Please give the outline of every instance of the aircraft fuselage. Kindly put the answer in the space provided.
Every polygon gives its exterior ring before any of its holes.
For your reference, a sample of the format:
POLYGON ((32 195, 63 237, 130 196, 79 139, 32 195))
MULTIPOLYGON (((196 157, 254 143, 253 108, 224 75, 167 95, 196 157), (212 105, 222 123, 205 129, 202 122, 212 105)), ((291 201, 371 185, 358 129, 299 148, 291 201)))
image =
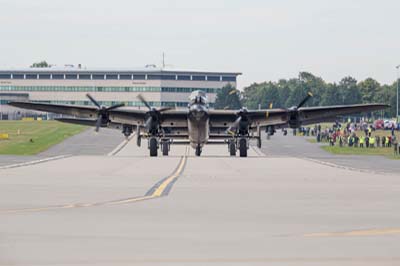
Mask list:
POLYGON ((188 107, 189 111, 187 120, 188 124, 188 133, 190 145, 194 148, 199 148, 201 149, 208 140, 209 136, 209 118, 207 102, 205 96, 204 92, 200 91, 195 91, 191 94, 190 99, 191 101, 188 107))

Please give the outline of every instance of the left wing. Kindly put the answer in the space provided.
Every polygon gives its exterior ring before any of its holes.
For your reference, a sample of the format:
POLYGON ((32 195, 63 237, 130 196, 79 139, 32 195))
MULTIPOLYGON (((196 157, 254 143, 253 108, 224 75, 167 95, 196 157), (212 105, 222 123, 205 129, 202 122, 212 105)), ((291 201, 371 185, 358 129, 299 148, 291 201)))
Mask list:
MULTIPOLYGON (((304 125, 329 121, 339 116, 344 115, 381 110, 389 107, 389 105, 381 104, 356 104, 354 105, 345 105, 316 107, 309 107, 281 109, 250 110, 241 114, 248 119, 251 128, 273 126, 279 126, 286 127, 293 122, 299 122, 299 124, 304 125)), ((210 110, 210 128, 227 128, 239 117, 239 112, 231 110, 210 110)))

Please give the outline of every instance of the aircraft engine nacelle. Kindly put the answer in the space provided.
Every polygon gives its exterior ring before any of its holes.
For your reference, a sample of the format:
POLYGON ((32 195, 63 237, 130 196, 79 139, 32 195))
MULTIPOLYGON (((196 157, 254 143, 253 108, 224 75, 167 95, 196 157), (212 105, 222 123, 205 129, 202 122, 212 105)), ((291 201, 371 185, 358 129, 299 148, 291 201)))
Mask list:
POLYGON ((295 109, 290 112, 289 111, 288 124, 290 128, 297 128, 301 127, 301 122, 299 116, 299 111, 298 113, 297 109, 295 109))

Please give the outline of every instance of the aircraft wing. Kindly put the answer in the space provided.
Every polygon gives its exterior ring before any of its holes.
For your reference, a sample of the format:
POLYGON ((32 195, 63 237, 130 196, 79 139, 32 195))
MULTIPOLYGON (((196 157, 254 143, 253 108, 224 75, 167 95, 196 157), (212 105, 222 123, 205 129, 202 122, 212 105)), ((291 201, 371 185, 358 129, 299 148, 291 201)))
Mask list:
MULTIPOLYGON (((287 127, 290 119, 293 119, 293 113, 302 125, 331 121, 339 116, 381 110, 390 106, 383 104, 355 104, 353 105, 345 105, 316 107, 304 107, 297 110, 289 109, 274 109, 250 110, 244 113, 250 121, 251 128, 273 126, 287 127)), ((219 128, 222 130, 228 128, 237 118, 238 111, 230 110, 212 110, 210 113, 210 128, 219 128)))
POLYGON ((33 110, 53 113, 62 114, 84 118, 97 118, 97 108, 94 106, 83 106, 73 105, 51 104, 45 103, 23 102, 11 102, 7 104, 9 105, 20 108, 33 110))
POLYGON ((345 115, 376 111, 378 110, 382 110, 389 107, 389 105, 381 104, 354 104, 352 105, 325 106, 323 107, 304 107, 299 109, 300 119, 303 125, 317 123, 326 121, 336 117, 345 115))
MULTIPOLYGON (((98 115, 98 108, 94 106, 68 105, 43 103, 25 102, 10 102, 9 105, 20 108, 67 115, 77 117, 80 119, 58 119, 63 122, 79 124, 92 126, 95 125, 94 121, 89 119, 97 119, 98 115)), ((144 125, 147 110, 142 110, 129 107, 119 107, 119 108, 108 111, 110 121, 115 124, 144 125)), ((187 110, 169 110, 161 113, 162 126, 177 127, 187 127, 186 117, 187 119, 187 110)))

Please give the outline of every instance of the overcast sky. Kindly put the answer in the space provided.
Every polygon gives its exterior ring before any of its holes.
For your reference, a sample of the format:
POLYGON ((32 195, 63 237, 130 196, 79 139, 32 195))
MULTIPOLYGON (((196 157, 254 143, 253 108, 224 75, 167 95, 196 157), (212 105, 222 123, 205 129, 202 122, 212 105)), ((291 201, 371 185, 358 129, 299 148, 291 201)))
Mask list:
POLYGON ((299 71, 309 71, 329 81, 338 81, 348 74, 360 80, 370 76, 382 83, 393 83, 396 78, 396 65, 400 64, 400 1, 396 0, 301 0, 249 0, 245 1, 223 0, 151 0, 147 1, 117 0, 0 0, 1 13, 0 20, 0 68, 27 67, 33 62, 43 60, 59 65, 80 63, 88 67, 142 67, 147 64, 161 64, 162 53, 166 52, 166 63, 176 68, 242 72, 238 86, 242 88, 250 83, 283 78, 297 77, 299 71))

